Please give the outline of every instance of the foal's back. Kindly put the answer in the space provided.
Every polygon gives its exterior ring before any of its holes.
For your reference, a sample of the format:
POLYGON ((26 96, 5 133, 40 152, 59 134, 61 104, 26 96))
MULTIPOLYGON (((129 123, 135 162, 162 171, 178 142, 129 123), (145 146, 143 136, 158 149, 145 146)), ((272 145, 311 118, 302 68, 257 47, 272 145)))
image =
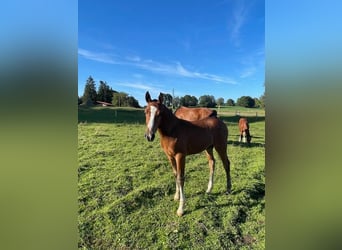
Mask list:
POLYGON ((177 118, 189 121, 194 121, 203 119, 209 117, 215 117, 217 114, 215 110, 212 110, 208 108, 189 108, 182 106, 176 110, 174 114, 177 118))
POLYGON ((242 132, 248 129, 249 129, 249 124, 247 118, 240 118, 239 121, 239 128, 240 132, 242 132))
POLYGON ((182 146, 182 150, 186 148, 186 154, 193 154, 198 153, 205 150, 209 147, 214 146, 215 148, 220 147, 226 147, 227 143, 228 131, 227 126, 219 119, 215 117, 208 117, 201 120, 195 121, 186 121, 179 119, 179 125, 175 131, 177 134, 177 147, 182 146))

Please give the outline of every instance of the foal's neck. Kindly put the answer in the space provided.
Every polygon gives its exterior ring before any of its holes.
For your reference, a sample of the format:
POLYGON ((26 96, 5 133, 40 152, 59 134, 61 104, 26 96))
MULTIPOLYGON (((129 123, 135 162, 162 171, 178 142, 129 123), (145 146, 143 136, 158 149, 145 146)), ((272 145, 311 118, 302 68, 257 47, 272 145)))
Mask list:
POLYGON ((179 121, 179 119, 173 114, 171 110, 165 107, 164 108, 162 115, 161 120, 159 127, 159 133, 163 136, 171 136, 173 132, 175 127, 179 121))

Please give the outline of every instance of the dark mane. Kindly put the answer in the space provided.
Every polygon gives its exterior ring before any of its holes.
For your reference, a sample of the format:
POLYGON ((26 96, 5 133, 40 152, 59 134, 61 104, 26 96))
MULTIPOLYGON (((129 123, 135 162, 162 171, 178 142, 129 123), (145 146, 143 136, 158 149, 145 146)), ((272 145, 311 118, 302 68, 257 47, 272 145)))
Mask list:
POLYGON ((210 113, 209 117, 217 117, 217 111, 215 110, 213 110, 211 114, 210 113))

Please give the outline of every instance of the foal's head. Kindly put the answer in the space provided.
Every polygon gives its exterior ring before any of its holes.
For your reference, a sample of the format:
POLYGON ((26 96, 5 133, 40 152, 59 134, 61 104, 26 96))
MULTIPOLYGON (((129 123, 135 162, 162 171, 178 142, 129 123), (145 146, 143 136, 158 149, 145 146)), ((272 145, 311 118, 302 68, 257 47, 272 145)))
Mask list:
POLYGON ((160 117, 163 108, 162 104, 163 100, 163 95, 160 93, 158 100, 152 100, 150 95, 148 91, 147 90, 145 97, 146 103, 147 101, 147 106, 145 110, 146 123, 147 129, 146 127, 145 138, 149 141, 153 141, 155 137, 155 134, 160 124, 161 116, 160 117))

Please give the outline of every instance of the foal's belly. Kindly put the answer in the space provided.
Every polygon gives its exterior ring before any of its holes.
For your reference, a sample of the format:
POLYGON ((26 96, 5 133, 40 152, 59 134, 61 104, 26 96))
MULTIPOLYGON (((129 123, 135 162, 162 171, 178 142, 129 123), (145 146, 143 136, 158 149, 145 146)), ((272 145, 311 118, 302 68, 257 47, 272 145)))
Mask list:
POLYGON ((206 136, 208 137, 203 136, 202 137, 196 138, 188 141, 186 147, 187 150, 186 154, 196 154, 201 152, 205 150, 209 147, 213 145, 213 140, 211 136, 206 136))
POLYGON ((203 134, 200 136, 196 136, 190 137, 185 140, 184 138, 174 138, 171 140, 165 140, 161 143, 164 150, 166 154, 171 156, 176 154, 181 153, 185 155, 196 154, 201 152, 205 150, 209 147, 213 145, 213 136, 210 134, 207 135, 203 134))

